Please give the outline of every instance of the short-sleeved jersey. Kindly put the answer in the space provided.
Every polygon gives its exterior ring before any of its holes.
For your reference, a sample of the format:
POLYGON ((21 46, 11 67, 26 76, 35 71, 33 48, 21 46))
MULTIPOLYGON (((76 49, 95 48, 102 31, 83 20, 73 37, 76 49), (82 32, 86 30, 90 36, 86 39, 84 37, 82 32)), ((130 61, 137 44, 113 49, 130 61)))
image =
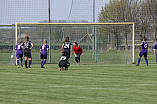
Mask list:
POLYGON ((153 51, 154 50, 156 50, 157 48, 157 41, 154 45, 153 51))
POLYGON ((63 52, 70 52, 71 46, 72 45, 71 42, 64 42, 63 45, 63 52))
POLYGON ((67 62, 68 61, 68 57, 66 56, 61 56, 60 61, 66 61, 67 62))
POLYGON ((23 43, 25 49, 30 49, 31 45, 31 41, 27 41, 23 43))
POLYGON ((24 53, 23 52, 23 51, 20 45, 22 44, 20 43, 18 43, 15 47, 17 55, 18 54, 24 53))
POLYGON ((82 53, 83 52, 81 47, 79 46, 75 47, 74 45, 73 47, 73 52, 75 52, 75 54, 82 53))
POLYGON ((40 49, 41 51, 41 53, 47 53, 47 49, 49 49, 49 46, 47 44, 43 45, 45 44, 41 45, 40 49))
POLYGON ((144 41, 142 41, 141 45, 142 43, 141 48, 143 50, 148 48, 148 43, 144 41))

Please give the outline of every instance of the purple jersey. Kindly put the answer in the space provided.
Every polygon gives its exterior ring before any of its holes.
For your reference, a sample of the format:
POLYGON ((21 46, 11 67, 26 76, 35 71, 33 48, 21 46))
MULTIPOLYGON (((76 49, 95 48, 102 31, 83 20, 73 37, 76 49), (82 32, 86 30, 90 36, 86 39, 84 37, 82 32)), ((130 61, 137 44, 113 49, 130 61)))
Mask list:
POLYGON ((49 49, 49 46, 47 44, 43 45, 45 44, 41 45, 41 48, 40 46, 41 53, 46 54, 47 54, 47 49, 49 49))
POLYGON ((145 50, 146 48, 146 51, 148 47, 148 43, 144 41, 142 41, 141 45, 142 43, 141 48, 141 50, 145 50))
POLYGON ((22 54, 23 52, 23 51, 20 45, 22 44, 20 43, 19 43, 15 46, 16 52, 16 54, 22 54))
POLYGON ((154 45, 154 50, 156 50, 157 48, 157 41, 154 45))
POLYGON ((147 53, 148 43, 144 41, 140 44, 142 44, 141 47, 141 53, 140 51, 139 56, 141 56, 141 58, 144 54, 144 57, 147 57, 147 53))

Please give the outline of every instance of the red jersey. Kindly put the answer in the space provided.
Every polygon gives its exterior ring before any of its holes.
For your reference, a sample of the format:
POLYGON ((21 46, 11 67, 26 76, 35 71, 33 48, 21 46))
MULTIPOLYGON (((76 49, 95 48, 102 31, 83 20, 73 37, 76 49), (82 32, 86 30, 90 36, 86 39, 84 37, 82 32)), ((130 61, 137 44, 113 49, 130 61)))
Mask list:
POLYGON ((83 52, 80 46, 75 47, 74 45, 73 48, 73 52, 75 52, 75 54, 82 53, 83 52))

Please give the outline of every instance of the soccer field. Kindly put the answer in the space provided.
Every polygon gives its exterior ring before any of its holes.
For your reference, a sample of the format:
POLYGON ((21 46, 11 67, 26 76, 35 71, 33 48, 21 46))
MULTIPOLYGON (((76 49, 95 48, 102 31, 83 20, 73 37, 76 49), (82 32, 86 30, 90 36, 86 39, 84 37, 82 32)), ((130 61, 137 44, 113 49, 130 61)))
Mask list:
POLYGON ((157 100, 157 75, 156 70, 157 72, 156 64, 151 64, 147 67, 144 63, 139 66, 132 65, 112 64, 80 64, 82 65, 71 64, 68 71, 59 71, 57 64, 45 64, 46 69, 41 69, 39 64, 34 64, 31 69, 21 68, 17 68, 16 66, 8 65, 1 65, 0 70, 0 104, 156 104, 157 100))

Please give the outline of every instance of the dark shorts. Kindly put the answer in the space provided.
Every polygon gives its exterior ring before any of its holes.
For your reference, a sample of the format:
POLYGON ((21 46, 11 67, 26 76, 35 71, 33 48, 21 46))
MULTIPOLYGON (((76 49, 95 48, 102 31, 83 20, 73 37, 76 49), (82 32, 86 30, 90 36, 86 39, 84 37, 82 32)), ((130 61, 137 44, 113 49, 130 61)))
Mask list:
POLYGON ((67 57, 70 58, 70 51, 63 51, 63 53, 66 53, 67 57))
POLYGON ((47 59, 47 53, 43 54, 45 53, 40 53, 40 59, 47 59))
POLYGON ((77 53, 79 54, 76 54, 79 59, 82 53, 77 53))
POLYGON ((144 54, 144 57, 147 57, 147 50, 141 50, 141 53, 140 51, 139 55, 141 58, 144 54))
POLYGON ((28 48, 27 50, 24 50, 24 57, 32 58, 30 57, 32 57, 31 52, 28 48))
POLYGON ((20 53, 16 53, 16 58, 18 59, 23 57, 23 53, 19 54, 20 53))
POLYGON ((60 61, 58 65, 60 66, 58 67, 69 67, 70 65, 71 64, 66 61, 60 61))

